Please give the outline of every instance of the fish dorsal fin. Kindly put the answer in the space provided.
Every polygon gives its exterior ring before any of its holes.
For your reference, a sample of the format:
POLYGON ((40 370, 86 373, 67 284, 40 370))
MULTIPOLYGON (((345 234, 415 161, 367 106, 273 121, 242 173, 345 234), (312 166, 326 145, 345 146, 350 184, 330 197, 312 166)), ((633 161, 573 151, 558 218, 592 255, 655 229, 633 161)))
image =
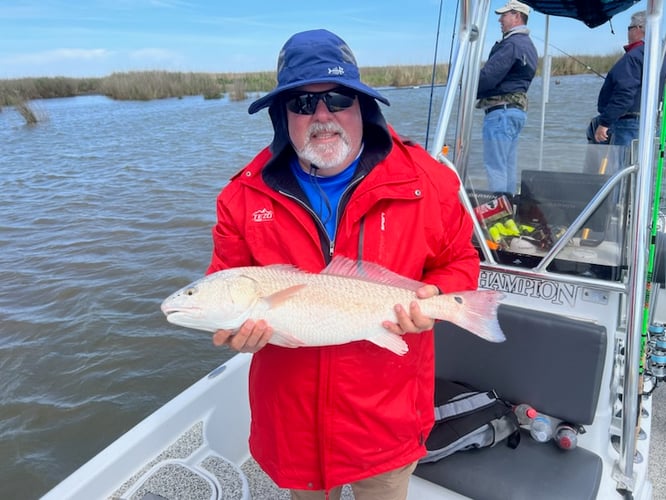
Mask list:
POLYGON ((378 264, 366 261, 356 261, 343 256, 335 256, 329 264, 321 273, 329 275, 353 278, 387 285, 415 291, 425 284, 400 275, 378 264))

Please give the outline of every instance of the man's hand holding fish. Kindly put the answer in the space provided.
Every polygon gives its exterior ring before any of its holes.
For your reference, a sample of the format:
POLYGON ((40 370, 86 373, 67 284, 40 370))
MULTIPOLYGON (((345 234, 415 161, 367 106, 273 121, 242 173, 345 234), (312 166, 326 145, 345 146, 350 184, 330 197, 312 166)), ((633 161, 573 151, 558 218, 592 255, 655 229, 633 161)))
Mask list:
POLYGON ((270 340, 274 330, 269 326, 265 320, 261 320, 255 321, 250 319, 244 322, 238 330, 217 330, 213 336, 213 344, 216 346, 227 345, 238 352, 252 353, 256 352, 265 346, 270 340))
MULTIPOLYGON (((401 304, 395 304, 395 310, 397 319, 397 323, 386 321, 382 322, 382 326, 392 333, 400 335, 407 333, 417 333, 434 328, 434 319, 427 316, 422 313, 417 301, 410 302, 409 314, 401 304)), ((425 299, 439 294, 439 289, 433 285, 425 285, 416 290, 417 297, 421 299, 425 299)))

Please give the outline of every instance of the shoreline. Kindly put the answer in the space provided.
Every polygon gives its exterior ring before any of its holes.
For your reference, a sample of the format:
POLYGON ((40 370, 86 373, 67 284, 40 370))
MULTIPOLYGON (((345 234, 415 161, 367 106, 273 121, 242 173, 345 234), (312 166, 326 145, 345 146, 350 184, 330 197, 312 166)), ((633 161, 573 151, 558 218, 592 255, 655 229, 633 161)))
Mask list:
MULTIPOLYGON (((116 100, 146 100, 201 95, 206 99, 217 99, 227 96, 233 100, 245 100, 249 94, 269 91, 274 87, 276 79, 274 70, 243 73, 213 73, 171 72, 164 70, 148 70, 117 73, 102 77, 78 78, 61 76, 49 77, 31 77, 8 79, 0 79, 0 106, 13 106, 30 100, 89 95, 103 95, 116 100)), ((396 88, 437 85, 445 85, 448 79, 448 63, 436 65, 434 79, 432 65, 401 65, 377 67, 360 67, 362 80, 370 86, 379 88, 386 87, 396 88)), ((620 56, 620 53, 604 56, 558 56, 552 58, 551 73, 552 77, 582 74, 606 73, 620 56)), ((541 75, 542 60, 536 75, 541 75)))

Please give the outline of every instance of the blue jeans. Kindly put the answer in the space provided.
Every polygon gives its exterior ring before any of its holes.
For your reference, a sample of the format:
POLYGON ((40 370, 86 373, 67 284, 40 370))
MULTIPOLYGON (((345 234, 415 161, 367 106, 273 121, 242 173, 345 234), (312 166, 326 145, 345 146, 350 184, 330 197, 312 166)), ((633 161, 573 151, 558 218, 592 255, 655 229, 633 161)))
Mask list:
POLYGON ((501 192, 515 194, 517 186, 517 151, 518 137, 526 122, 526 112, 516 108, 494 110, 486 115, 483 122, 484 164, 488 180, 488 190, 495 192, 501 192))
MULTIPOLYGON (((608 131, 610 139, 607 144, 619 146, 630 146, 632 141, 633 140, 638 138, 639 128, 639 116, 633 116, 627 118, 615 120, 615 123, 610 126, 608 131)), ((594 138, 594 132, 599 124, 599 116, 592 119, 586 133, 587 135, 588 142, 592 144, 597 144, 594 138)))
POLYGON ((617 120, 609 129, 611 135, 610 144, 621 146, 630 146, 633 139, 637 139, 639 130, 639 116, 617 120))

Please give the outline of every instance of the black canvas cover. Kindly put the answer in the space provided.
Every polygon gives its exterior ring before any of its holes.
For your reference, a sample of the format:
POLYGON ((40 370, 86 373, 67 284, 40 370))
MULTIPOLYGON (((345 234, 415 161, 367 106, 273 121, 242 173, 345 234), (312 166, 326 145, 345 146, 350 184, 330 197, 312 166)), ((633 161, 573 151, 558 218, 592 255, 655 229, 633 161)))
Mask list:
POLYGON ((632 6, 639 2, 636 0, 527 0, 523 0, 524 3, 530 6, 535 10, 541 13, 554 16, 574 18, 581 21, 591 28, 599 26, 611 19, 614 15, 628 9, 632 6))

